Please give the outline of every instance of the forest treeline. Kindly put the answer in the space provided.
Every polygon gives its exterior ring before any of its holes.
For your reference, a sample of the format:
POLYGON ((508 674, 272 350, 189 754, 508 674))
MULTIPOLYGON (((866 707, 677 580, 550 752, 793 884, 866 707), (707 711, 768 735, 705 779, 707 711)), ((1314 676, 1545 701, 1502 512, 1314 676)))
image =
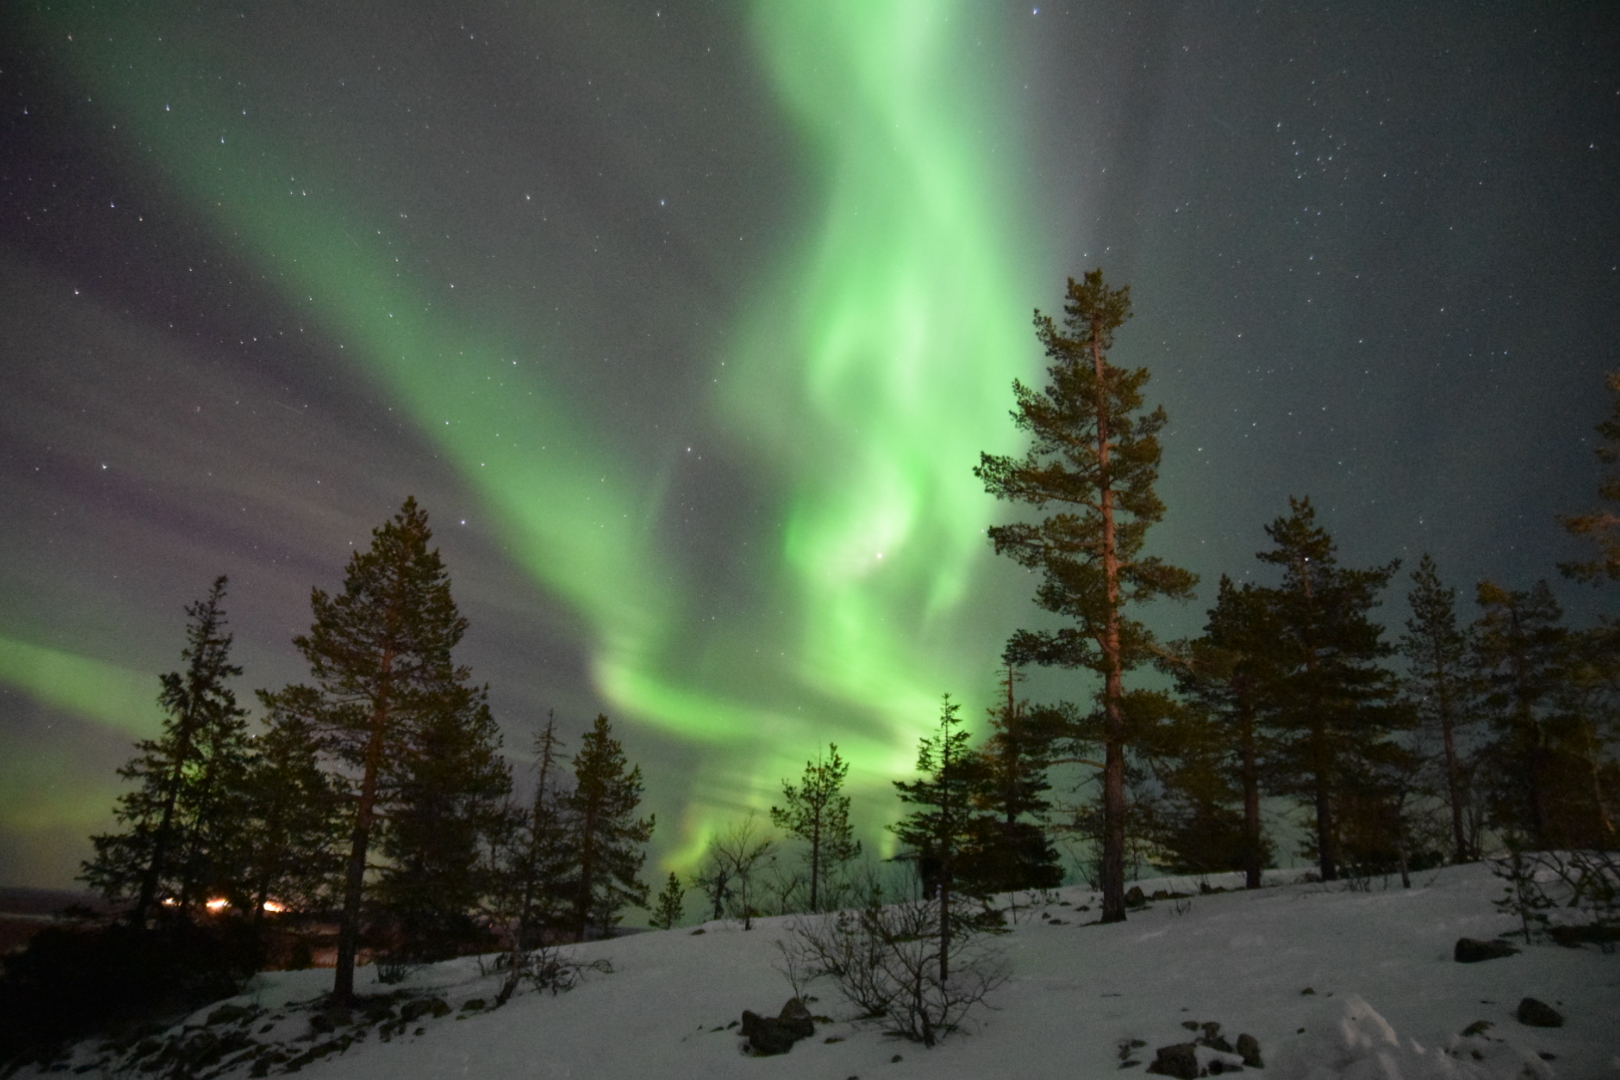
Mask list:
MULTIPOLYGON (((974 472, 991 495, 1025 509, 1023 519, 989 529, 993 548, 1035 573, 1042 628, 1014 630, 1001 657, 1001 691, 976 744, 949 695, 918 753, 916 776, 894 781, 901 816, 890 828, 937 939, 938 983, 945 984, 952 940, 994 923, 991 896, 1060 885, 1067 846, 1100 893, 1102 922, 1126 918, 1126 875, 1133 865, 1201 875, 1241 870, 1250 889, 1277 860, 1277 814, 1291 815, 1321 881, 1470 861, 1491 850, 1615 849, 1620 622, 1570 628, 1545 580, 1523 589, 1482 580, 1467 611, 1435 562, 1344 567, 1308 496, 1265 526, 1260 572, 1222 575, 1200 637, 1160 642, 1137 616, 1141 603, 1192 598, 1196 576, 1146 551, 1147 534, 1166 509, 1155 493, 1165 412, 1143 404, 1149 372, 1114 367, 1107 353, 1130 314, 1130 295, 1095 271, 1070 281, 1062 322, 1036 312, 1035 330, 1050 362, 1044 388, 1015 383, 1013 421, 1029 440, 1023 456, 984 455, 974 472), (1089 697, 1045 703, 1024 700, 1018 687, 1029 666, 1076 670, 1089 697), (1411 614, 1394 633, 1375 617, 1382 600, 1403 588, 1411 614)), ((519 800, 486 691, 452 655, 466 630, 422 508, 412 498, 350 559, 340 590, 311 592, 312 626, 293 641, 308 667, 307 681, 259 693, 256 723, 235 696, 223 576, 191 607, 181 669, 160 677, 161 733, 136 745, 110 833, 96 836, 82 878, 124 912, 96 932, 49 930, 7 962, 0 997, 44 1016, 98 973, 107 1002, 75 998, 58 1023, 97 1026, 140 1006, 203 1000, 264 963, 308 964, 321 927, 335 946, 334 1003, 354 998, 354 966, 369 957, 387 973, 466 952, 507 949, 515 973, 526 950, 611 932, 628 908, 650 909, 653 926, 678 926, 696 889, 706 918, 866 908, 874 926, 883 887, 850 823, 849 764, 831 743, 783 782, 779 804, 720 829, 690 876, 670 873, 656 899, 641 875, 655 820, 640 813, 643 780, 602 716, 573 743, 550 717, 535 738, 531 796, 519 800)), ((1559 568, 1570 580, 1597 585, 1620 579, 1620 518, 1607 509, 1563 519, 1568 530, 1598 543, 1596 558, 1559 568)), ((1602 462, 1620 461, 1620 397, 1600 430, 1602 462)), ((1599 486, 1605 504, 1620 502, 1620 477, 1599 486)), ((44 1019, 29 1037, 62 1035, 44 1019)))

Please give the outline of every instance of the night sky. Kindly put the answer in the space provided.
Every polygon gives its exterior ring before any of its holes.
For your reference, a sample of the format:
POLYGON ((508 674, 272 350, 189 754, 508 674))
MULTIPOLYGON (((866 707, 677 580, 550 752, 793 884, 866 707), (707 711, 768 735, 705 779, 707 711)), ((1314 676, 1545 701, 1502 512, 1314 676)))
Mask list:
MULTIPOLYGON (((422 2, 232 5, 17 2, 0 12, 0 885, 68 886, 110 816, 132 740, 158 731, 157 675, 180 666, 186 606, 227 573, 241 698, 306 676, 290 638, 308 628, 310 587, 339 588, 346 557, 412 493, 427 507, 470 630, 459 654, 490 693, 519 771, 548 708, 572 740, 604 711, 643 772, 658 825, 654 874, 688 864, 712 828, 771 798, 830 739, 847 755, 867 837, 898 813, 888 780, 905 774, 946 690, 982 717, 1007 634, 1034 621, 1033 578, 990 553, 983 530, 1008 516, 970 475, 980 451, 1014 452, 1010 382, 1042 375, 1030 311, 1059 309, 1065 277, 1099 265, 1136 303, 1112 358, 1154 372, 1147 396, 1169 410, 1160 492, 1169 509, 1149 548, 1203 575, 1198 602, 1147 616, 1164 635, 1197 633, 1221 572, 1267 581, 1262 527, 1308 493, 1352 566, 1432 554, 1465 596, 1486 575, 1518 588, 1549 576, 1578 624, 1617 600, 1557 579, 1555 563, 1584 553, 1554 520, 1595 500, 1594 426, 1611 407, 1603 376, 1620 358, 1620 17, 1611 3, 1002 3, 980 0, 422 2)), ((1045 676, 1039 692, 1083 698, 1093 689, 1081 676, 1045 676)), ((1382 614, 1404 619, 1403 571, 1382 614)))

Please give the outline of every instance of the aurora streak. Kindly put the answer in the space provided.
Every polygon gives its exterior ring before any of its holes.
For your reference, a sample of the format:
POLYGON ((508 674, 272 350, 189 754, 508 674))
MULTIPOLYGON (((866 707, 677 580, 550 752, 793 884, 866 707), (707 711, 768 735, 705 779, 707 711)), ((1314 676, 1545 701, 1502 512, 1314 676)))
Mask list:
MULTIPOLYGON (((855 764, 853 787, 879 791, 906 769, 944 691, 977 696, 989 682, 1004 628, 960 619, 988 557, 982 533, 993 507, 969 472, 980 450, 1008 450, 1007 386, 1030 367, 1025 317, 1033 287, 1012 265, 1026 229, 1013 218, 1016 147, 989 144, 984 134, 1011 126, 986 69, 995 59, 964 5, 860 2, 812 14, 802 5, 769 1, 756 11, 755 42, 785 111, 817 165, 823 193, 796 249, 779 253, 729 352, 711 364, 729 370, 712 403, 729 451, 784 500, 751 540, 764 555, 750 564, 757 609, 726 624, 696 621, 685 568, 698 553, 667 550, 656 530, 662 487, 603 441, 547 370, 571 349, 565 325, 556 341, 466 307, 422 266, 450 262, 425 228, 417 235, 345 182, 332 142, 245 83, 225 93, 194 76, 210 66, 205 44, 151 46, 151 13, 121 5, 61 55, 81 83, 200 216, 395 403, 453 464, 496 516, 513 559, 588 626, 591 671, 615 714, 706 744, 672 864, 686 863, 738 802, 766 806, 782 781, 831 738, 855 764)), ((75 19, 41 32, 60 40, 75 19)))

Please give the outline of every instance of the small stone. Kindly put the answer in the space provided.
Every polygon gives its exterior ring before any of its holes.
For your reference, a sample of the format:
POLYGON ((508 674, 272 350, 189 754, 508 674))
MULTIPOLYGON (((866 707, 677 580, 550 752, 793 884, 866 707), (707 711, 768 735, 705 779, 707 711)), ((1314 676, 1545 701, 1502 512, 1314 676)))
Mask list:
POLYGON ((1564 1017, 1550 1006, 1534 998, 1526 997, 1518 1005, 1516 1017, 1520 1023, 1529 1026, 1552 1028, 1563 1026, 1564 1017))
POLYGON ((1515 955, 1520 951, 1502 939, 1495 939, 1488 941, 1481 941, 1464 937, 1458 939, 1454 947, 1454 961, 1461 963, 1475 963, 1515 955))
POLYGON ((1125 894, 1124 901, 1128 907, 1141 907, 1146 905, 1147 901, 1146 896, 1140 886, 1132 886, 1125 894))
POLYGON ((1235 1045, 1235 1050, 1242 1058, 1245 1065, 1251 1068, 1264 1068, 1259 1041, 1250 1034, 1245 1033, 1239 1035, 1235 1045))

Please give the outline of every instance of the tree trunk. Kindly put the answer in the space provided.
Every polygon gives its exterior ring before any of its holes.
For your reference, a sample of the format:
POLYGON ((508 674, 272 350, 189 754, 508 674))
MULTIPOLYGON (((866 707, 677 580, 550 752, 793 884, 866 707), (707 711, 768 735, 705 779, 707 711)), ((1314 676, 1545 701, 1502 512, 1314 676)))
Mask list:
POLYGON ((1101 348, 1102 320, 1098 315, 1092 320, 1092 348, 1097 384, 1099 491, 1102 521, 1102 559, 1106 588, 1106 610, 1102 649, 1106 666, 1104 694, 1105 732, 1102 877, 1102 923, 1125 921, 1124 862, 1126 800, 1124 788, 1124 727, 1121 706, 1123 691, 1120 616, 1119 572, 1113 487, 1110 472, 1110 441, 1106 371, 1101 348))
POLYGON ((1325 759, 1327 755, 1325 748, 1326 736, 1319 721, 1313 734, 1315 766, 1315 806, 1320 878, 1325 882, 1338 880, 1335 840, 1328 773, 1329 765, 1325 759))
POLYGON ((178 733, 178 744, 172 771, 168 782, 163 811, 150 860, 142 879, 141 891, 131 921, 135 927, 144 928, 147 915, 156 899, 156 892, 164 871, 172 838, 173 820, 186 761, 190 757, 193 720, 189 707, 182 715, 178 733))
POLYGON ((812 913, 820 911, 818 900, 818 887, 821 874, 820 863, 822 808, 817 806, 811 840, 811 870, 809 908, 812 913))
POLYGON ((596 857, 594 833, 595 808, 588 808, 581 821, 580 842, 580 873, 575 904, 575 913, 577 925, 575 942, 585 942, 589 921, 589 912, 594 886, 594 873, 596 857))
POLYGON ((372 826, 386 729, 391 720, 388 682, 391 671, 393 653, 389 651, 384 654, 381 667, 382 683, 372 717, 359 802, 357 808, 345 878, 344 901, 341 915, 332 1000, 335 1005, 348 1005, 354 997, 354 967, 357 959, 361 917, 361 906, 370 830, 372 826))
POLYGON ((1240 706, 1240 731, 1241 777, 1243 788, 1245 852, 1245 889, 1261 889, 1263 868, 1261 837, 1259 774, 1254 732, 1254 720, 1252 707, 1246 704, 1240 706))
POLYGON ((1462 799, 1461 768, 1455 747, 1454 724, 1448 690, 1444 676, 1439 675, 1439 711, 1442 731, 1448 796, 1450 807, 1456 862, 1471 862, 1472 856, 1464 831, 1462 799))

